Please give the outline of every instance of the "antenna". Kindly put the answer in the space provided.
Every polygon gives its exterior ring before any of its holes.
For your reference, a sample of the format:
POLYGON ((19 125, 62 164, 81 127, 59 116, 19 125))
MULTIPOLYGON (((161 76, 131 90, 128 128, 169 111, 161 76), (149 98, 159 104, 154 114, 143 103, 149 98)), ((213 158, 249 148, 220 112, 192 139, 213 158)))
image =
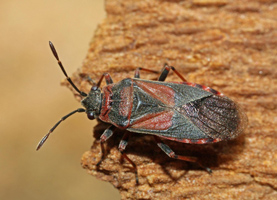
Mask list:
POLYGON ((75 110, 66 115, 59 120, 49 131, 41 140, 38 145, 36 149, 37 150, 39 150, 48 138, 50 135, 60 123, 66 119, 70 116, 78 112, 85 112, 86 110, 82 108, 79 108, 75 110))
POLYGON ((50 40, 49 43, 49 44, 53 54, 58 62, 58 63, 60 67, 67 79, 67 80, 72 86, 81 96, 85 97, 88 95, 84 92, 80 91, 68 76, 63 66, 61 61, 60 61, 56 50, 54 46, 50 40))

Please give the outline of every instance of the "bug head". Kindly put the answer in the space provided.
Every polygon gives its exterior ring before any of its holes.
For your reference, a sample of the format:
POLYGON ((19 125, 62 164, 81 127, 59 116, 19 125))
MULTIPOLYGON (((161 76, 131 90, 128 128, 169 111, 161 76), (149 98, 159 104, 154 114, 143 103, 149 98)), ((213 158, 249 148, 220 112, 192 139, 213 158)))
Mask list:
POLYGON ((101 91, 99 87, 97 86, 92 86, 91 90, 87 96, 81 101, 82 105, 84 106, 86 110, 87 116, 90 120, 92 120, 98 117, 100 113, 101 105, 101 91))

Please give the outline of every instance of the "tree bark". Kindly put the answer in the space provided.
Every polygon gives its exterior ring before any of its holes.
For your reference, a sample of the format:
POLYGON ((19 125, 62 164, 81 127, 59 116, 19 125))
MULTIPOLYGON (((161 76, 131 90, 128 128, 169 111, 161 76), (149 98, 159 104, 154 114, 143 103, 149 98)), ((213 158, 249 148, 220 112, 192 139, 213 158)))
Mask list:
MULTIPOLYGON (((96 165, 101 157, 99 138, 106 125, 100 122, 94 129, 95 140, 90 150, 84 153, 82 160, 82 166, 92 175, 102 180, 111 182, 120 192, 123 199, 277 199, 277 142, 276 138, 277 108, 277 47, 277 0, 201 0, 181 1, 153 0, 143 1, 121 0, 106 0, 106 7, 107 17, 99 26, 92 40, 87 57, 84 62, 82 69, 74 74, 73 80, 81 90, 89 92, 90 88, 86 77, 90 76, 96 82, 103 73, 108 71, 115 83, 125 78, 134 76, 134 70, 138 67, 160 70, 164 63, 174 66, 188 81, 208 86, 222 92, 239 103, 248 116, 248 125, 244 133, 235 140, 203 145, 193 145, 164 140, 177 154, 198 157, 203 165, 210 167, 214 172, 210 175, 198 165, 170 158, 160 150, 152 136, 133 133, 125 152, 129 158, 137 165, 139 185, 136 185, 135 172, 130 163, 123 160, 117 148, 124 131, 117 129, 113 136, 105 143, 106 157, 97 169, 96 165)), ((156 80, 157 75, 142 72, 140 78, 156 80)), ((171 73, 166 81, 180 81, 175 74, 171 73)))

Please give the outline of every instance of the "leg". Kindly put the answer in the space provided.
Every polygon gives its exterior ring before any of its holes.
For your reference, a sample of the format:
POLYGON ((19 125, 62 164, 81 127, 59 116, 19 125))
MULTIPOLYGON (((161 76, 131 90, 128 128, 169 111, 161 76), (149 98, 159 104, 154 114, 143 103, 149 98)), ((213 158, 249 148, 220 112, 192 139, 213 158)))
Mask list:
POLYGON ((100 78, 97 84, 96 84, 90 76, 86 76, 88 77, 86 78, 89 83, 93 86, 97 86, 99 88, 104 77, 106 80, 106 84, 109 85, 107 84, 112 84, 113 82, 112 78, 111 77, 108 73, 104 73, 100 78))
POLYGON ((95 85, 99 88, 101 83, 103 79, 104 78, 105 78, 107 86, 108 85, 113 83, 113 81, 111 77, 108 73, 104 73, 100 78, 97 84, 95 85))
POLYGON ((159 72, 159 71, 148 69, 139 67, 139 69, 138 67, 135 71, 135 75, 134 78, 140 78, 140 73, 141 69, 143 71, 145 71, 158 74, 159 72))
MULTIPOLYGON (((125 149, 128 143, 128 139, 129 139, 130 132, 126 132, 121 140, 118 148, 124 159, 125 159, 132 165, 135 170, 136 182, 138 185, 138 177, 137 168, 135 164, 124 152, 125 149)), ((100 142, 102 155, 100 161, 95 165, 98 167, 104 159, 105 157, 104 148, 103 143, 109 139, 113 134, 116 127, 113 125, 112 125, 108 128, 107 128, 101 136, 100 138, 100 142)))
POLYGON ((194 162, 196 163, 203 168, 209 173, 212 173, 212 170, 209 168, 204 166, 199 162, 197 158, 193 157, 184 156, 176 155, 174 151, 167 145, 163 143, 159 137, 155 136, 154 136, 158 146, 170 157, 176 159, 182 160, 190 162, 194 162))
POLYGON ((135 163, 123 152, 125 149, 128 143, 129 135, 130 137, 130 132, 126 132, 123 137, 122 140, 121 139, 118 149, 119 147, 119 150, 121 153, 123 157, 124 158, 132 165, 135 171, 136 181, 137 186, 139 184, 138 179, 137 167, 135 163))
MULTIPOLYGON (((159 78, 158 77, 158 81, 164 81, 166 78, 171 68, 173 71, 182 81, 187 82, 187 81, 173 66, 169 66, 167 63, 165 63, 159 78)), ((135 70, 135 76, 133 77, 138 78, 140 78, 140 70, 146 71, 149 72, 158 74, 159 72, 155 70, 145 69, 147 68, 140 68, 140 67, 135 70)))
POLYGON ((158 81, 164 81, 166 78, 168 74, 170 69, 174 70, 173 71, 182 81, 187 82, 185 78, 172 66, 169 66, 166 62, 164 66, 164 67, 160 76, 158 79, 158 81))
POLYGON ((87 76, 86 78, 90 85, 95 86, 93 85, 97 85, 96 84, 90 76, 87 76))
POLYGON ((100 138, 101 152, 102 153, 100 161, 95 165, 98 166, 99 166, 104 159, 105 155, 105 151, 104 148, 103 143, 109 139, 113 134, 116 127, 113 125, 112 125, 108 128, 107 128, 101 136, 100 138))

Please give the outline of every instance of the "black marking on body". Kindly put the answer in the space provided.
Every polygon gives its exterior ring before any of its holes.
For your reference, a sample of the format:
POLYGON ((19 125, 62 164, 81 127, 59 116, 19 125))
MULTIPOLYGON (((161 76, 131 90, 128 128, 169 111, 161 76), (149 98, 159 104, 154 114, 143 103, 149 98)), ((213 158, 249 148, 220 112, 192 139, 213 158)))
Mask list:
POLYGON ((182 106, 182 108, 186 114, 194 124, 204 132, 208 136, 212 138, 217 138, 225 140, 226 139, 230 139, 234 138, 237 134, 237 132, 240 120, 239 115, 236 104, 232 101, 226 97, 222 97, 214 95, 212 96, 200 99, 182 106))

